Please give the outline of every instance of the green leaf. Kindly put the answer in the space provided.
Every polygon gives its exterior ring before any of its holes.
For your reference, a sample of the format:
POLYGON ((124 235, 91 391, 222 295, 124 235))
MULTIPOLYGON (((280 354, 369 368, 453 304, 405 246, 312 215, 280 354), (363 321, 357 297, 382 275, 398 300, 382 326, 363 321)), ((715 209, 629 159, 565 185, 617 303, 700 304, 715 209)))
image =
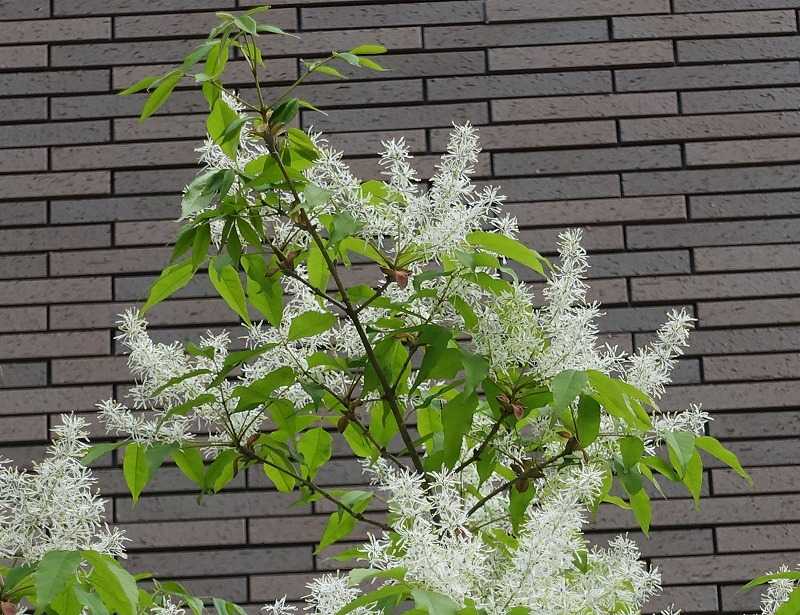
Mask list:
POLYGON ((321 428, 315 428, 301 434, 298 440, 297 447, 303 458, 305 465, 305 476, 312 479, 316 474, 317 470, 325 464, 330 459, 332 452, 332 437, 328 432, 321 428))
POLYGON ((586 386, 588 381, 588 377, 585 371, 579 371, 568 369, 557 374, 552 380, 550 388, 553 395, 553 401, 551 405, 552 410, 557 414, 569 407, 576 397, 583 391, 586 386))
POLYGON ((280 28, 280 27, 269 24, 259 24, 257 29, 259 33, 263 32, 282 35, 291 37, 295 38, 299 38, 297 35, 287 32, 280 28))
POLYGON ((174 89, 183 78, 183 73, 178 71, 172 73, 161 81, 157 88, 152 92, 143 107, 139 120, 142 121, 148 118, 164 104, 174 89))
POLYGON ((788 571, 782 572, 773 573, 757 577, 744 586, 741 591, 746 591, 757 586, 763 585, 773 580, 783 579, 796 581, 800 579, 800 571, 788 571))
MULTIPOLYGON (((357 519, 343 509, 341 509, 331 514, 329 518, 315 553, 319 553, 329 546, 349 535, 355 527, 357 519)), ((339 500, 349 507, 357 514, 363 513, 372 497, 372 493, 364 491, 355 490, 345 493, 339 500)))
POLYGON ((263 404, 268 403, 273 392, 279 388, 287 386, 295 382, 295 374, 293 369, 287 366, 283 366, 274 370, 245 386, 239 386, 234 389, 233 394, 239 398, 236 410, 237 412, 251 409, 263 404))
POLYGON ((289 123, 296 115, 299 109, 299 101, 295 98, 291 98, 279 104, 274 110, 269 119, 271 125, 276 125, 289 123))
POLYGON ((212 111, 208 116, 206 125, 208 133, 228 157, 235 161, 239 143, 239 137, 242 125, 247 119, 242 117, 226 103, 221 96, 214 104, 212 111))
POLYGON ((152 84, 160 79, 160 77, 153 76, 149 76, 142 79, 134 84, 123 90, 118 93, 118 95, 123 96, 127 96, 131 94, 136 93, 149 88, 152 84))
POLYGON ((378 44, 364 44, 356 47, 350 50, 349 49, 349 53, 356 55, 376 55, 383 54, 387 52, 387 48, 382 45, 378 44))
POLYGON ((687 432, 668 432, 665 437, 668 447, 671 461, 676 470, 682 475, 685 471, 695 451, 695 442, 696 438, 694 434, 687 432))
POLYGON ((163 463, 167 456, 177 448, 177 444, 158 444, 146 446, 133 442, 126 446, 123 462, 123 474, 134 502, 137 502, 142 491, 152 478, 153 475, 163 463))
POLYGON ((88 580, 110 612, 115 612, 119 615, 136 615, 139 598, 139 594, 135 578, 126 571, 111 557, 92 551, 82 551, 83 557, 93 568, 88 580))
POLYGON ((123 461, 123 474, 130 493, 131 493, 134 503, 138 501, 140 494, 151 478, 149 466, 146 457, 146 447, 133 441, 126 446, 123 461))
POLYGON ((146 302, 139 311, 143 314, 146 313, 152 307, 170 296, 178 290, 187 285, 194 275, 196 270, 191 261, 186 261, 166 267, 161 273, 159 277, 153 284, 150 289, 148 298, 146 302))
POLYGON ((156 397, 168 389, 187 380, 203 375, 211 373, 209 369, 202 368, 189 371, 169 379, 163 384, 154 390, 150 395, 151 398, 156 397))
POLYGON ((318 335, 328 330, 334 326, 337 320, 335 316, 329 312, 307 311, 294 318, 289 328, 288 339, 290 341, 318 335))
POLYGON ((509 513, 511 518, 513 530, 517 533, 525 520, 525 514, 527 509, 535 494, 535 489, 530 484, 525 491, 519 491, 515 484, 509 491, 509 513))
POLYGON ((253 18, 248 15, 242 15, 235 18, 234 22, 238 28, 245 32, 254 36, 258 34, 258 24, 253 18))
POLYGON ((126 444, 126 441, 121 441, 96 444, 90 447, 81 459, 81 463, 86 466, 88 466, 98 459, 126 444))
POLYGON ((489 364, 487 360, 481 356, 464 350, 459 347, 464 373, 464 387, 463 392, 470 395, 486 377, 489 372, 489 364))
POLYGON ((629 436, 625 436, 619 440, 620 451, 622 456, 623 466, 627 469, 633 468, 640 460, 644 451, 644 445, 641 439, 635 436, 629 436))
POLYGON ((78 551, 49 551, 39 563, 34 575, 36 593, 37 607, 41 609, 48 605, 72 583, 77 582, 76 572, 81 562, 81 556, 78 551))
POLYGON ((338 247, 341 253, 346 255, 349 252, 354 252, 384 266, 388 264, 383 255, 366 240, 356 237, 351 236, 343 239, 339 242, 338 247))
POLYGON ((376 603, 387 599, 396 598, 398 602, 409 592, 410 587, 403 583, 385 586, 377 590, 364 594, 353 600, 338 611, 336 615, 345 615, 361 607, 376 603))
POLYGON ((694 500, 696 508, 699 508, 699 501, 701 493, 703 478, 703 464, 699 453, 695 450, 687 465, 683 478, 683 482, 692 496, 694 500))
POLYGON ((322 252, 316 243, 313 241, 309 247, 307 262, 308 280, 314 288, 324 292, 326 290, 328 282, 330 276, 330 272, 324 259, 322 252))
POLYGON ((263 470, 279 491, 287 493, 292 491, 296 483, 294 476, 297 472, 291 462, 281 453, 271 448, 264 450, 264 457, 271 463, 267 464, 263 464, 263 470))
POLYGON ((379 72, 383 72, 388 70, 375 61, 369 58, 365 57, 359 57, 359 65, 364 68, 365 68, 379 72))
POLYGON ((593 396, 606 410, 610 414, 622 419, 631 426, 638 429, 649 430, 651 426, 651 420, 645 409, 645 405, 653 405, 651 399, 644 393, 633 386, 621 380, 610 377, 596 370, 587 370, 588 380, 594 391, 593 396))
POLYGON ((734 453, 722 445, 716 438, 709 436, 698 436, 695 440, 696 447, 706 452, 732 468, 737 474, 746 480, 752 486, 752 479, 743 467, 734 453))
POLYGON ((324 65, 320 65, 313 68, 308 69, 312 72, 316 72, 328 75, 340 79, 346 79, 345 75, 335 68, 330 66, 324 65))
POLYGON ((86 590, 77 585, 73 587, 73 591, 78 601, 93 615, 109 615, 108 610, 100 598, 96 593, 86 591, 86 590))
POLYGON ((230 264, 222 264, 225 262, 219 257, 213 257, 209 265, 208 272, 209 278, 215 288, 219 294, 236 314, 241 317, 244 322, 250 325, 251 323, 247 309, 245 294, 238 271, 230 264))
POLYGON ((504 235, 497 233, 482 231, 474 231, 467 236, 467 240, 471 245, 480 247, 488 251, 508 258, 528 267, 544 276, 544 269, 542 263, 546 262, 544 258, 535 251, 529 248, 520 242, 504 235))
POLYGON ((800 588, 795 587, 790 594, 787 600, 782 604, 778 608, 775 612, 775 615, 796 615, 800 614, 800 588))
POLYGON ((233 479, 235 467, 238 461, 237 453, 231 449, 227 449, 218 454, 211 464, 208 467, 205 473, 203 487, 203 492, 218 492, 233 479))
POLYGON ((312 211, 328 202, 331 196, 330 191, 321 188, 313 183, 308 183, 304 189, 303 193, 304 199, 303 203, 307 210, 312 211))
POLYGON ((186 447, 173 451, 172 458, 175 463, 185 476, 202 488, 204 486, 205 466, 202 456, 198 449, 193 447, 186 447))
POLYGON ((639 491, 629 496, 630 501, 630 505, 636 519, 645 535, 649 535, 650 526, 652 515, 651 506, 649 497, 644 489, 640 489, 639 491))
POLYGON ((250 349, 230 352, 225 359, 221 368, 217 375, 209 384, 207 388, 210 389, 220 384, 231 371, 243 363, 263 354, 276 347, 276 343, 269 343, 250 349))
POLYGON ((478 405, 478 399, 476 395, 462 392, 446 404, 442 409, 442 418, 444 434, 444 463, 450 468, 454 467, 459 459, 464 435, 468 432, 472 422, 474 413, 478 405))
POLYGON ((601 418, 600 406, 595 399, 585 395, 581 395, 578 406, 578 410, 576 420, 577 438, 582 447, 586 448, 594 442, 599 434, 601 418))
POLYGON ((418 589, 412 589, 411 595, 417 607, 426 610, 429 615, 456 615, 460 609, 459 605, 450 598, 440 593, 418 589))
POLYGON ((241 260, 243 267, 247 273, 247 296, 251 304, 261 313, 265 316, 270 324, 276 327, 281 324, 283 313, 283 289, 280 282, 280 271, 270 276, 266 276, 266 269, 263 258, 259 255, 253 254, 244 254, 241 260))

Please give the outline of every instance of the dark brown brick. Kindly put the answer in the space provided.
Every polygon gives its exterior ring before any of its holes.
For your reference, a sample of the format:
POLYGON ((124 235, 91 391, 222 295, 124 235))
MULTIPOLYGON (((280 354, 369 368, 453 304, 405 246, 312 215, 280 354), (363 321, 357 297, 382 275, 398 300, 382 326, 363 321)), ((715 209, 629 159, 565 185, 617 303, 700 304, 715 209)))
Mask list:
MULTIPOLYGON (((614 123, 608 120, 591 121, 550 124, 539 123, 533 124, 501 125, 493 125, 481 128, 479 132, 480 143, 483 149, 492 150, 563 146, 588 145, 616 143, 617 137, 614 123)), ((434 151, 445 151, 451 129, 431 130, 431 146, 434 151)))
POLYGON ((632 173, 624 173, 622 179, 625 195, 650 195, 684 193, 714 193, 729 190, 745 191, 754 190, 800 188, 800 167, 793 165, 780 166, 744 167, 733 169, 671 171, 663 171, 632 173))
MULTIPOLYGON (((672 117, 620 120, 620 128, 623 141, 676 140, 685 140, 740 136, 762 136, 788 134, 800 132, 800 113, 792 112, 762 113, 683 116, 672 117)), ((687 156, 690 151, 694 157, 697 150, 691 144, 687 149, 687 156)), ((701 152, 703 147, 715 147, 704 144, 698 148, 701 152)), ((732 144, 731 149, 737 147, 732 144)))
POLYGON ((638 278, 631 281, 633 299, 637 301, 650 301, 727 298, 769 296, 800 293, 800 271, 790 271, 788 272, 772 272, 669 276, 658 278, 638 278))
POLYGON ((0 7, 0 20, 10 20, 36 18, 44 18, 50 16, 50 4, 48 0, 6 0, 0 7))
POLYGON ((84 18, 75 19, 40 19, 29 21, 19 21, 4 23, 0 23, 0 39, 5 43, 25 43, 33 41, 49 42, 108 39, 111 35, 111 18, 84 18))
POLYGON ((684 247, 726 245, 740 243, 772 243, 778 241, 790 241, 797 231, 792 221, 778 220, 771 220, 762 222, 746 221, 712 222, 685 224, 645 225, 628 227, 627 232, 629 246, 642 248, 683 246, 684 247))
POLYGON ((614 0, 610 1, 596 0, 566 0, 558 3, 554 3, 547 0, 488 0, 487 9, 487 16, 491 21, 557 18, 595 15, 599 16, 647 13, 668 13, 670 9, 668 0, 614 0))
POLYGON ((483 21, 483 6, 480 0, 451 0, 442 2, 411 4, 395 4, 389 3, 355 6, 311 7, 301 9, 301 17, 304 29, 310 30, 346 28, 356 24, 360 27, 374 27, 420 25, 443 23, 466 23, 483 21))
MULTIPOLYGON (((759 355, 755 354, 718 357, 706 357, 703 362, 704 368, 704 374, 707 381, 731 381, 784 379, 794 377, 800 369, 800 353, 775 353, 759 355)), ((788 435, 786 431, 782 430, 776 435, 788 435)))
POLYGON ((465 77, 433 78, 428 80, 428 96, 430 100, 451 100, 487 98, 497 98, 565 94, 612 92, 611 77, 609 71, 577 71, 565 73, 544 73, 529 75, 522 79, 517 75, 496 75, 465 77))
MULTIPOLYGON (((179 13, 151 15, 144 14, 119 16, 114 18, 114 37, 120 39, 129 38, 151 38, 160 37, 173 38, 177 36, 204 36, 220 21, 215 12, 183 12, 179 13)), ((275 9, 270 11, 267 19, 270 23, 285 29, 296 29, 297 22, 295 9, 275 9)))
POLYGON ((0 279, 43 277, 47 275, 47 257, 43 254, 15 254, 13 255, 0 256, 0 279))
MULTIPOLYGON (((107 70, 62 70, 58 71, 0 73, 0 90, 6 95, 39 94, 51 94, 71 92, 80 92, 103 91, 107 87, 109 75, 107 70)), ((60 103, 53 105, 58 108, 60 103)))
POLYGON ((141 5, 135 0, 83 0, 80 5, 76 5, 72 0, 53 0, 53 15, 62 15, 111 14, 138 12, 148 13, 173 10, 200 9, 217 9, 234 8, 235 0, 162 0, 156 5, 141 5))
POLYGON ((35 307, 8 307, 0 308, 0 331, 7 332, 38 331, 47 329, 47 308, 43 306, 35 307))
POLYGON ((614 66, 653 64, 670 64, 674 61, 672 45, 670 41, 648 41, 625 43, 596 43, 527 47, 513 47, 489 50, 489 69, 495 71, 581 67, 614 66))
POLYGON ((47 115, 47 98, 36 98, 26 97, 24 98, 4 98, 0 99, 0 116, 5 121, 9 122, 21 120, 35 120, 46 119, 47 115))
POLYGON ((451 48, 455 49, 485 47, 515 46, 537 44, 551 44, 608 40, 608 33, 606 21, 602 19, 563 21, 556 27, 549 23, 494 24, 462 26, 435 27, 424 27, 425 43, 426 48, 451 48))
POLYGON ((109 277, 84 277, 82 278, 64 278, 56 279, 0 281, 0 303, 7 305, 20 305, 52 303, 68 303, 90 299, 99 300, 109 300, 111 292, 111 282, 109 277))
POLYGON ((800 244, 776 244, 768 245, 732 247, 700 248, 694 250, 696 270, 701 271, 726 271, 768 269, 783 269, 800 268, 800 244))
POLYGON ((520 226, 549 226, 553 224, 586 224, 601 223, 610 219, 619 222, 630 222, 650 220, 678 220, 685 219, 686 213, 683 197, 646 197, 642 198, 624 198, 598 199, 515 204, 506 207, 507 211, 518 218, 520 226))
POLYGON ((687 163, 692 166, 715 165, 722 165, 740 163, 745 164, 767 162, 795 161, 800 159, 800 138, 774 138, 702 143, 690 143, 686 145, 686 153, 687 163))
POLYGON ((110 174, 104 170, 95 172, 75 173, 38 173, 19 175, 0 175, 0 197, 11 199, 25 197, 58 196, 64 196, 86 194, 102 194, 110 191, 110 174))
POLYGON ((800 88, 794 87, 775 87, 771 88, 757 88, 686 92, 680 94, 682 106, 684 113, 737 112, 781 110, 795 110, 800 104, 800 88))
POLYGON ((294 497, 288 494, 263 492, 227 493, 222 496, 205 498, 199 505, 195 495, 171 495, 143 497, 134 508, 128 499, 116 499, 117 520, 121 522, 174 520, 179 514, 181 519, 236 518, 247 516, 300 515, 310 513, 309 506, 293 506, 294 497))
POLYGON ((148 548, 190 547, 205 546, 238 545, 246 544, 245 519, 233 519, 223 521, 217 520, 135 523, 119 525, 131 542, 127 545, 129 550, 136 550, 148 548))
POLYGON ((498 153, 493 155, 494 171, 496 175, 529 175, 605 171, 634 170, 648 168, 677 168, 682 165, 680 148, 676 145, 623 147, 557 151, 514 153, 498 153))
MULTIPOLYGON (((761 410, 765 408, 786 408, 798 405, 798 395, 795 390, 797 381, 785 381, 757 382, 721 384, 709 384, 671 387, 668 391, 665 401, 674 407, 685 407, 694 400, 702 399, 706 409, 713 411, 740 410, 761 410)), ((792 448, 791 440, 785 448, 796 452, 796 447, 792 448)), ((777 447, 780 442, 771 443, 767 441, 766 446, 773 444, 777 447)), ((778 465, 777 461, 771 465, 778 465)))
MULTIPOLYGON (((140 196, 79 200, 57 200, 50 203, 51 222, 55 224, 83 223, 88 222, 102 222, 122 220, 165 219, 177 216, 180 205, 180 198, 178 194, 162 196, 140 196)), ((0 212, 4 206, 0 205, 0 212)))
POLYGON ((0 388, 7 389, 5 388, 47 386, 47 362, 21 362, 19 363, 4 363, 0 364, 0 388))
POLYGON ((786 299, 764 299, 737 301, 703 302, 698 304, 698 312, 700 323, 705 326, 755 325, 759 324, 792 323, 800 321, 800 298, 788 298, 786 299))
POLYGON ((795 36, 752 37, 716 40, 712 39, 706 39, 687 41, 678 41, 677 46, 678 60, 683 63, 696 62, 709 62, 747 60, 769 60, 790 59, 796 57, 800 54, 800 37, 795 36))
MULTIPOLYGON (((178 301, 167 301, 157 305, 147 314, 147 320, 153 326, 210 324, 215 323, 236 323, 238 319, 221 299, 210 299, 206 300, 178 301)), ((119 302, 117 303, 100 303, 50 306, 50 329, 88 329, 113 327, 119 320, 118 316, 127 309, 135 305, 131 302, 119 302)), ((152 279, 148 277, 146 283, 152 279)))
POLYGON ((621 69, 615 72, 617 87, 620 91, 653 91, 673 89, 689 90, 716 87, 731 87, 779 84, 794 82, 800 78, 800 66, 793 62, 754 62, 743 64, 724 64, 697 66, 685 66, 632 69, 621 69))
MULTIPOLYGON (((15 69, 20 68, 43 67, 47 65, 47 45, 22 45, 11 47, 0 47, 0 69, 15 69)), ((3 22, 0 22, 1 27, 3 22)))
POLYGON ((729 11, 736 10, 773 9, 792 8, 800 8, 800 2, 797 0, 675 0, 674 7, 675 12, 729 11))
POLYGON ((107 331, 82 331, 78 332, 29 333, 0 335, 0 359, 19 359, 42 358, 62 356, 102 355, 110 352, 110 339, 107 331))
POLYGON ((19 147, 45 145, 55 145, 104 141, 109 139, 110 127, 108 121, 87 121, 83 122, 49 122, 45 124, 27 124, 16 126, 0 126, 0 141, 7 146, 19 147))
POLYGON ((703 196, 694 196, 690 198, 691 218, 696 219, 710 219, 735 217, 740 218, 769 217, 789 215, 800 213, 800 193, 792 191, 773 192, 742 194, 722 194, 703 196))
POLYGON ((668 37, 683 38, 695 36, 707 36, 737 34, 796 32, 797 28, 796 18, 792 11, 749 11, 745 12, 675 15, 661 15, 629 17, 616 17, 612 19, 614 37, 619 39, 668 37))
POLYGON ((137 570, 158 570, 162 576, 177 577, 204 575, 222 570, 229 574, 251 574, 297 570, 310 567, 312 563, 312 547, 272 547, 267 548, 227 549, 200 551, 186 551, 166 553, 129 554, 128 561, 131 567, 137 570))
POLYGON ((91 387, 61 387, 10 389, 0 391, 0 414, 7 415, 30 414, 41 414, 87 410, 93 409, 96 403, 100 400, 110 398, 112 394, 111 386, 93 386, 91 387))
POLYGON ((42 171, 47 169, 47 152, 46 148, 25 148, 27 149, 0 150, 0 163, 3 172, 11 172, 42 171))
POLYGON ((190 164, 197 160, 197 154, 194 150, 199 145, 198 141, 171 141, 157 143, 96 145, 69 147, 52 148, 52 164, 54 170, 90 169, 136 167, 151 165, 169 165, 190 164))
POLYGON ((59 250, 67 248, 84 247, 88 248, 106 246, 110 245, 111 241, 110 229, 108 225, 92 225, 90 226, 63 226, 55 228, 42 227, 34 228, 0 230, 0 244, 5 252, 20 252, 38 250, 59 250))
POLYGON ((44 416, 17 416, 13 417, 0 417, 0 431, 3 435, 3 441, 9 443, 42 440, 47 437, 47 418, 44 416))
POLYGON ((567 175, 556 177, 509 178, 502 181, 502 191, 509 201, 525 202, 546 201, 566 199, 581 199, 611 197, 620 196, 619 179, 617 175, 603 174, 596 175, 567 175))
POLYGON ((326 116, 303 114, 303 121, 306 126, 312 125, 319 130, 334 132, 340 131, 408 129, 448 126, 452 122, 460 122, 469 121, 475 124, 483 124, 488 122, 488 111, 486 103, 455 103, 445 104, 427 105, 423 107, 411 106, 366 108, 328 111, 326 116))
POLYGON ((580 96, 562 96, 495 100, 491 101, 492 120, 497 121, 521 121, 635 116, 664 115, 677 113, 677 95, 670 92, 640 94, 604 94, 580 96))

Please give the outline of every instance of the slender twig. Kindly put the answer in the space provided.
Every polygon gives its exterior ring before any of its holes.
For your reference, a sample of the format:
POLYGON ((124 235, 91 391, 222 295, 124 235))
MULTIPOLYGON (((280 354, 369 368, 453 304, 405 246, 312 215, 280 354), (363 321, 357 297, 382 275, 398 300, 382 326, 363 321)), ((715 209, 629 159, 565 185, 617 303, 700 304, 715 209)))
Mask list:
POLYGON ((493 425, 489 433, 479 446, 468 459, 459 465, 454 471, 456 473, 463 471, 466 467, 479 460, 482 454, 499 430, 502 423, 503 417, 500 417, 493 425))
POLYGON ((320 487, 311 481, 272 462, 267 459, 260 456, 251 449, 239 445, 236 450, 246 458, 256 461, 273 468, 293 478, 299 483, 310 489, 337 506, 359 521, 375 526, 387 531, 391 529, 387 524, 371 519, 361 513, 357 512, 347 505, 342 502, 326 490, 320 487))
POLYGON ((501 484, 479 500, 476 504, 471 507, 466 516, 471 516, 492 499, 509 489, 520 479, 528 479, 539 475, 543 469, 554 463, 568 454, 567 449, 540 464, 536 464, 521 473, 513 479, 505 482, 501 484))
POLYGON ((365 350, 367 359, 374 370, 377 378, 397 425, 402 439, 407 448, 414 467, 427 483, 427 474, 408 430, 404 423, 403 415, 400 409, 398 400, 376 355, 371 343, 350 299, 345 286, 341 279, 337 266, 331 259, 319 234, 307 217, 297 190, 271 140, 266 140, 272 157, 276 162, 294 198, 295 203, 300 209, 300 213, 305 222, 303 226, 319 249, 329 271, 342 298, 345 313, 353 325, 365 350))

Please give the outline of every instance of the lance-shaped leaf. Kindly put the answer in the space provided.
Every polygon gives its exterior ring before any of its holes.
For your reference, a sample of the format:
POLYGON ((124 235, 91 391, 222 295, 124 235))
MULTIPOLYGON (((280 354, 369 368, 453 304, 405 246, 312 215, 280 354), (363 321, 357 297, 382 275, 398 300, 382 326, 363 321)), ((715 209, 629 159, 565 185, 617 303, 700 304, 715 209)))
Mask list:
POLYGON ((76 573, 81 561, 81 556, 79 552, 58 550, 47 552, 38 565, 34 577, 37 605, 41 609, 50 604, 54 599, 66 589, 69 584, 77 581, 76 573))
POLYGON ((547 262, 540 254, 516 240, 501 234, 484 231, 473 231, 467 236, 467 240, 471 245, 480 247, 486 250, 515 261, 544 275, 543 263, 547 262))
POLYGON ((82 551, 83 558, 93 567, 88 580, 110 612, 115 612, 119 615, 136 615, 139 602, 139 594, 135 579, 118 563, 111 557, 92 551, 82 551))

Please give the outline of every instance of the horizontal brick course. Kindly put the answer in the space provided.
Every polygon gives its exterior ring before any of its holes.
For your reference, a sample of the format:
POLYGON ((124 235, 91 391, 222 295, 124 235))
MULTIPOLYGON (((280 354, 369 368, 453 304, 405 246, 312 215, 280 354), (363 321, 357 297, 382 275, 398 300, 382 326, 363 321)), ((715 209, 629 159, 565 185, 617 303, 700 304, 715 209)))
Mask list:
POLYGON ((682 38, 697 36, 705 36, 760 33, 780 33, 797 31, 797 22, 793 11, 757 11, 678 15, 663 15, 628 17, 614 17, 612 23, 614 38, 622 39, 667 37, 682 38))
POLYGON ((672 44, 667 41, 646 41, 648 42, 579 44, 527 47, 514 47, 489 50, 489 69, 495 71, 602 66, 615 66, 670 63, 674 61, 672 44))
POLYGON ((734 87, 792 83, 800 79, 800 65, 795 62, 755 62, 742 64, 727 64, 631 69, 621 69, 615 72, 617 89, 624 92, 639 91, 653 91, 673 89, 684 90, 693 90, 718 87, 734 87))
POLYGON ((487 17, 491 20, 504 20, 541 19, 569 17, 579 15, 595 15, 600 16, 645 13, 668 13, 670 9, 668 0, 567 0, 557 3, 553 3, 546 0, 487 0, 487 17))

